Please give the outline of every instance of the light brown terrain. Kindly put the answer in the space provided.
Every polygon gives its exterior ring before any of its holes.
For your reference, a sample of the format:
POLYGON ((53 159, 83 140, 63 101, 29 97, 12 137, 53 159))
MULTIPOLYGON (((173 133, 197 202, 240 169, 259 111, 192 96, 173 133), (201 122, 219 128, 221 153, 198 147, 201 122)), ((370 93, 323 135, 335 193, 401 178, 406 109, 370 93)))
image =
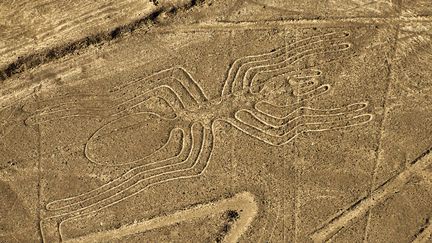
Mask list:
POLYGON ((0 242, 432 242, 432 2, 428 0, 170 0, 103 0, 91 1, 14 0, 0 2, 0 242))

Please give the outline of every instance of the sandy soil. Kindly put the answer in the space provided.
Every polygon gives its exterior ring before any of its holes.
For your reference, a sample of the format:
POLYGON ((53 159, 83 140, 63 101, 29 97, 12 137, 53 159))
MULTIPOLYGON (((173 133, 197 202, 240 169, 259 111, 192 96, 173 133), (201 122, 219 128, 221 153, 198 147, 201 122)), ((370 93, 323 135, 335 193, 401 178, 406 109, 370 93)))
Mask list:
POLYGON ((286 1, 279 0, 147 1, 69 1, 64 4, 49 0, 26 1, 18 0, 0 4, 0 215, 0 242, 432 242, 432 4, 425 0, 398 0, 286 1))

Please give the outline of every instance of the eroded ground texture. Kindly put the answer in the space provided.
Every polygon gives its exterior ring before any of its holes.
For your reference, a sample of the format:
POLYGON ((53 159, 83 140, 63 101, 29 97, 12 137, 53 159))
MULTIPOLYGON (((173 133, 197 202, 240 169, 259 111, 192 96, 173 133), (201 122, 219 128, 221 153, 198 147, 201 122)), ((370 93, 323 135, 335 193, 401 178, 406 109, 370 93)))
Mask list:
POLYGON ((217 0, 102 0, 94 1, 15 0, 0 2, 0 242, 432 242, 432 2, 428 0, 217 0))

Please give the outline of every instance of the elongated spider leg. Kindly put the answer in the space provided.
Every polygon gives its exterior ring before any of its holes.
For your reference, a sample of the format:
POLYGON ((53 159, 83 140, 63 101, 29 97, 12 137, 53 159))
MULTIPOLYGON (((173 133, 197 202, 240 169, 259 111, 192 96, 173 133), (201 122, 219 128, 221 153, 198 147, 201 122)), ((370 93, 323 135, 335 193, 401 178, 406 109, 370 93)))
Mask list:
POLYGON ((231 66, 228 72, 228 75, 225 81, 222 93, 222 95, 228 95, 232 93, 243 89, 243 81, 248 70, 254 67, 262 66, 266 66, 284 61, 290 56, 292 56, 294 51, 296 50, 300 51, 302 48, 306 48, 320 43, 324 41, 331 41, 344 38, 349 34, 346 32, 342 33, 336 32, 321 35, 311 36, 282 47, 272 52, 264 54, 244 57, 236 60, 234 62, 231 66))
MULTIPOLYGON (((143 191, 149 187, 166 182, 195 177, 200 176, 206 170, 213 148, 213 135, 211 130, 195 124, 192 128, 192 131, 195 131, 200 134, 193 134, 197 141, 193 141, 193 146, 191 154, 187 160, 160 171, 158 173, 148 174, 142 173, 128 181, 115 191, 112 192, 109 197, 104 197, 103 199, 97 200, 92 204, 85 203, 78 209, 73 211, 69 211, 54 215, 43 220, 48 223, 53 222, 57 222, 59 235, 61 235, 62 225, 69 220, 82 217, 91 213, 97 212, 118 203, 143 191)), ((49 235, 45 233, 44 235, 49 235)))
MULTIPOLYGON (((169 87, 160 87, 156 89, 148 91, 140 97, 146 96, 144 100, 138 103, 132 105, 127 102, 125 103, 117 103, 111 99, 104 97, 105 99, 98 97, 94 100, 88 99, 89 98, 76 102, 70 102, 58 103, 54 105, 36 109, 36 112, 25 120, 26 125, 30 125, 39 124, 72 117, 92 117, 107 118, 105 117, 116 118, 121 117, 131 113, 150 112, 154 110, 150 106, 146 107, 151 99, 160 99, 173 112, 184 109, 184 105, 181 101, 169 87), (145 109, 140 106, 144 105, 145 109)), ((164 114, 168 117, 172 117, 174 115, 164 114)), ((51 100, 42 102, 49 104, 51 100)), ((57 101, 61 101, 61 98, 58 98, 57 101)))
POLYGON ((259 65, 258 64, 268 59, 272 58, 276 58, 284 53, 286 47, 281 47, 269 53, 257 55, 248 56, 237 59, 233 62, 228 71, 228 74, 224 84, 221 96, 229 95, 238 90, 241 85, 238 81, 238 77, 243 73, 249 68, 251 68, 247 66, 259 65))
POLYGON ((138 107, 148 100, 153 97, 157 97, 161 98, 167 102, 175 112, 185 109, 185 105, 183 101, 177 92, 170 86, 163 85, 158 87, 140 94, 133 98, 123 101, 117 105, 117 113, 121 113, 127 110, 132 110, 136 107, 138 107))
POLYGON ((230 123, 240 130, 251 136, 256 138, 264 142, 274 146, 280 146, 286 144, 290 142, 299 135, 310 132, 315 132, 331 130, 341 129, 364 124, 368 122, 372 119, 372 115, 369 114, 365 115, 361 115, 341 121, 333 122, 310 123, 300 124, 289 131, 285 131, 282 135, 273 135, 266 132, 262 130, 248 124, 240 122, 236 120, 231 120, 230 123))
POLYGON ((24 122, 28 125, 33 125, 66 118, 79 116, 94 117, 105 117, 112 114, 113 103, 109 96, 100 94, 102 95, 67 95, 44 100, 24 105, 23 110, 32 113, 24 122))
MULTIPOLYGON (((326 47, 330 48, 335 45, 342 44, 341 40, 347 37, 348 33, 338 33, 340 32, 331 34, 319 37, 318 40, 302 42, 300 45, 293 44, 287 47, 284 54, 277 57, 278 58, 273 58, 260 63, 254 63, 254 65, 250 65, 245 71, 243 75, 239 76, 240 79, 236 82, 241 83, 241 89, 250 89, 250 84, 257 73, 265 71, 273 71, 289 67, 290 72, 299 68, 293 65, 296 60, 312 53, 319 52, 326 47)), ((284 73, 288 73, 289 71, 285 71, 284 73)))
MULTIPOLYGON (((277 65, 281 66, 285 66, 289 65, 289 61, 294 59, 301 54, 305 54, 309 51, 317 49, 320 45, 324 45, 328 42, 332 43, 339 39, 345 38, 345 34, 335 33, 325 36, 320 36, 322 39, 308 42, 300 41, 301 45, 295 45, 298 43, 295 43, 285 48, 285 52, 281 55, 275 58, 270 59, 260 63, 250 63, 250 65, 246 67, 243 74, 238 76, 236 83, 238 83, 240 87, 239 89, 250 89, 249 85, 254 77, 257 70, 272 70, 278 67, 277 65)), ((284 73, 289 73, 288 71, 284 73)))
POLYGON ((121 97, 117 100, 121 103, 120 109, 124 109, 131 107, 140 103, 148 98, 147 92, 151 90, 157 90, 161 88, 169 89, 177 98, 182 104, 183 108, 190 110, 192 110, 198 107, 204 102, 208 100, 208 99, 198 82, 194 80, 191 74, 181 67, 176 67, 161 71, 145 78, 144 79, 132 82, 124 86, 118 88, 111 92, 117 97, 121 97))
POLYGON ((286 144, 299 135, 304 133, 311 132, 341 129, 364 124, 370 121, 374 117, 370 114, 357 114, 364 109, 364 104, 354 104, 343 108, 323 110, 306 109, 310 112, 319 114, 305 115, 291 114, 282 120, 261 112, 253 112, 249 110, 241 110, 235 114, 235 118, 231 118, 229 122, 238 129, 260 140, 273 145, 279 145, 286 144))
POLYGON ((325 110, 316 110, 309 108, 297 109, 296 112, 292 113, 288 116, 282 119, 277 120, 270 116, 264 114, 255 110, 240 110, 235 114, 235 118, 242 122, 254 127, 264 132, 277 136, 281 136, 289 131, 294 130, 295 128, 304 124, 334 123, 341 122, 352 119, 354 117, 361 115, 360 112, 365 109, 366 105, 362 103, 359 103, 335 109, 325 110), (276 122, 272 121, 276 120, 276 122))
POLYGON ((197 132, 188 132, 187 130, 179 129, 173 129, 170 134, 170 138, 165 147, 144 159, 147 163, 143 165, 134 167, 126 173, 110 182, 88 192, 81 194, 80 195, 54 201, 47 204, 46 208, 51 211, 65 209, 69 210, 82 202, 88 202, 95 199, 95 198, 102 197, 117 188, 122 186, 126 182, 142 174, 149 173, 156 173, 161 170, 180 163, 190 157, 193 150, 193 142, 197 139, 196 135, 192 135, 197 132), (173 155, 168 150, 177 143, 181 143, 181 148, 180 153, 173 155), (181 139, 178 138, 178 133, 181 133, 181 139))
MULTIPOLYGON (((73 117, 97 117, 101 118, 108 117, 115 117, 127 114, 127 109, 132 110, 152 98, 159 98, 166 102, 173 110, 183 109, 184 107, 177 96, 172 92, 170 88, 165 88, 161 87, 147 92, 140 97, 146 96, 144 100, 132 106, 127 101, 123 104, 116 103, 111 99, 102 99, 98 97, 94 100, 85 99, 77 102, 68 102, 60 103, 62 98, 55 99, 60 102, 54 105, 38 109, 32 116, 28 117, 24 122, 28 125, 34 125, 53 121, 73 117)), ((43 102, 48 104, 51 100, 43 102)))
POLYGON ((72 108, 76 107, 92 109, 99 109, 113 105, 109 103, 112 101, 108 95, 100 94, 79 94, 69 95, 65 94, 67 95, 58 96, 37 101, 37 102, 26 103, 23 107, 23 111, 31 113, 46 111, 50 110, 51 111, 60 110, 64 109, 68 107, 72 108))
POLYGON ((282 75, 286 75, 302 69, 312 67, 339 59, 343 56, 343 53, 351 49, 351 44, 345 43, 330 44, 326 43, 319 47, 303 51, 291 56, 282 62, 272 65, 268 65, 255 67, 248 70, 250 74, 249 78, 244 78, 244 87, 249 88, 252 93, 256 93, 260 92, 264 84, 270 79, 282 75))
POLYGON ((59 108, 55 109, 48 109, 40 111, 32 115, 25 119, 25 124, 29 126, 44 123, 62 119, 74 117, 97 117, 101 118, 109 116, 113 113, 108 109, 102 109, 104 108, 96 109, 76 107, 68 107, 64 109, 59 108))
POLYGON ((150 186, 170 181, 186 178, 196 177, 203 173, 207 167, 213 145, 213 136, 211 130, 205 129, 200 125, 195 124, 192 128, 192 145, 187 157, 174 163, 156 167, 150 170, 142 168, 135 170, 127 176, 127 179, 122 178, 121 182, 114 186, 110 186, 109 189, 104 188, 104 193, 80 202, 64 210, 56 211, 55 214, 64 214, 76 216, 95 212, 109 206, 117 203, 125 199, 142 191, 150 186))
POLYGON ((66 102, 56 102, 41 109, 37 109, 37 113, 25 120, 27 125, 37 124, 65 118, 82 116, 93 117, 98 117, 117 116, 132 111, 150 99, 156 97, 165 101, 175 112, 184 109, 193 110, 208 99, 197 82, 191 76, 187 71, 180 67, 176 67, 162 71, 143 79, 132 82, 124 86, 118 88, 105 95, 96 96, 81 100, 74 100, 66 102))
POLYGON ((242 112, 247 112, 254 116, 261 121, 270 125, 277 126, 281 126, 297 118, 302 116, 311 117, 341 116, 345 114, 356 114, 366 109, 368 105, 366 102, 355 103, 345 106, 336 108, 326 109, 315 109, 310 107, 302 106, 298 107, 293 110, 292 106, 278 106, 271 104, 267 102, 260 102, 255 105, 255 110, 242 110, 242 112))
POLYGON ((248 69, 243 77, 243 88, 247 88, 254 77, 257 73, 269 71, 273 71, 283 69, 287 69, 297 71, 306 68, 310 68, 325 62, 328 60, 312 60, 316 62, 306 63, 307 65, 301 66, 299 62, 307 57, 311 55, 326 54, 325 56, 331 60, 330 57, 332 52, 339 50, 338 47, 347 48, 350 44, 346 39, 349 34, 345 32, 339 32, 334 34, 331 38, 323 38, 320 40, 308 43, 308 44, 296 47, 288 48, 284 56, 276 59, 270 60, 266 63, 260 65, 256 65, 248 69))

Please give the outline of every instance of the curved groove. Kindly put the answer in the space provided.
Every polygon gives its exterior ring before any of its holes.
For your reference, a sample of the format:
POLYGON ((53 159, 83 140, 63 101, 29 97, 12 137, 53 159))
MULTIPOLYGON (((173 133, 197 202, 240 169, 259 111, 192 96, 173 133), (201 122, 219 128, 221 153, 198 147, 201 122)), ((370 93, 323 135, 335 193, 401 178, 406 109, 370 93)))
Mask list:
MULTIPOLYGON (((190 176, 175 176, 171 178, 169 177, 166 179, 160 178, 166 175, 168 176, 173 175, 177 173, 188 172, 192 167, 192 170, 199 161, 199 159, 203 151, 203 147, 205 146, 205 135, 204 131, 201 137, 197 142, 201 144, 197 149, 191 148, 190 153, 187 159, 181 162, 174 164, 156 168, 151 170, 140 172, 134 175, 129 179, 123 182, 119 185, 106 191, 110 191, 124 185, 128 186, 126 188, 113 193, 102 199, 83 207, 81 201, 77 203, 79 207, 79 209, 72 211, 68 210, 68 212, 58 214, 55 217, 70 215, 74 215, 78 216, 84 212, 86 214, 101 210, 97 206, 107 202, 111 205, 123 200, 128 197, 136 194, 143 190, 149 186, 162 183, 167 181, 176 180, 182 178, 187 178, 190 176), (181 167, 173 170, 169 170, 165 172, 162 171, 146 178, 144 173, 151 171, 164 169, 170 167, 181 167), (185 168, 181 168, 184 165, 189 163, 190 161, 192 165, 185 168), (155 179, 155 182, 149 182, 146 184, 140 185, 144 182, 152 180, 150 179, 155 179), (129 193, 126 191, 134 191, 138 190, 138 191, 134 193, 129 193), (97 207, 93 210, 91 209, 97 207)), ((196 143, 196 142, 193 142, 192 145, 196 143)), ((102 206, 104 208, 108 206, 102 206)))
POLYGON ((324 131, 340 129, 347 128, 364 124, 370 122, 373 118, 373 114, 364 114, 362 115, 358 115, 347 119, 340 122, 330 122, 312 123, 314 122, 300 124, 295 126, 291 130, 287 131, 280 135, 274 135, 267 132, 251 125, 243 122, 236 119, 229 119, 228 122, 241 131, 261 141, 274 146, 279 146, 287 144, 299 135, 304 133, 324 131), (345 123, 349 123, 350 122, 354 123, 346 125, 345 123), (366 118, 368 119, 361 119, 366 118))
POLYGON ((163 84, 165 85, 160 85, 157 87, 139 94, 116 105, 119 111, 120 112, 124 110, 131 109, 141 104, 146 101, 150 98, 155 96, 158 97, 164 97, 166 100, 166 97, 157 94, 157 92, 162 92, 166 90, 170 93, 174 95, 176 97, 175 100, 176 102, 171 105, 176 109, 174 110, 184 109, 184 104, 183 102, 177 93, 173 88, 168 85, 163 84))
POLYGON ((88 214, 97 212, 135 195, 146 189, 151 186, 152 186, 166 182, 180 179, 191 178, 199 176, 205 171, 208 165, 208 161, 210 158, 213 147, 213 142, 212 133, 206 138, 205 134, 209 135, 205 132, 202 137, 201 145, 199 150, 197 158, 193 164, 188 168, 171 171, 167 172, 163 174, 155 175, 154 178, 159 179, 152 183, 145 184, 145 186, 139 184, 150 178, 145 178, 138 181, 124 190, 98 202, 90 206, 82 208, 78 210, 72 212, 68 212, 56 215, 46 219, 62 218, 66 217, 68 218, 60 222, 59 227, 61 232, 61 225, 66 221, 81 217, 88 214), (204 167, 195 173, 193 171, 196 165, 201 161, 202 157, 202 153, 205 147, 208 147, 206 153, 208 153, 204 159, 204 167), (166 174, 169 177, 165 179, 157 177, 161 177, 166 174), (177 174, 185 173, 187 175, 178 175, 173 177, 172 175, 176 175, 177 174))
POLYGON ((364 103, 355 103, 347 106, 329 109, 315 109, 308 107, 301 107, 292 112, 286 116, 281 118, 277 118, 273 116, 263 113, 259 111, 255 112, 255 111, 243 109, 238 111, 235 115, 235 118, 239 119, 238 113, 245 112, 251 115, 261 123, 266 126, 268 126, 273 129, 279 129, 284 127, 290 124, 295 122, 303 117, 316 118, 336 117, 344 116, 364 110, 368 105, 364 103), (267 121, 272 119, 274 121, 267 121), (307 111, 308 113, 304 113, 307 111))
MULTIPOLYGON (((194 97, 197 101, 198 104, 208 101, 209 99, 206 95, 203 89, 199 84, 187 70, 180 66, 178 66, 174 68, 174 71, 180 71, 181 73, 182 74, 186 76, 187 84, 188 84, 192 87, 187 88, 192 96, 197 96, 195 97, 194 97)), ((172 75, 175 77, 177 77, 177 75, 172 75)))
MULTIPOLYGON (((264 65, 256 65, 247 69, 244 75, 242 80, 239 80, 242 84, 243 89, 250 88, 249 82, 256 76, 256 73, 251 75, 250 73, 254 71, 259 70, 266 67, 272 70, 277 66, 283 65, 284 68, 288 65, 292 65, 295 63, 289 63, 289 60, 304 53, 307 53, 308 51, 320 49, 315 47, 322 43, 332 46, 334 43, 331 42, 328 44, 326 43, 334 38, 328 38, 328 39, 321 39, 317 41, 308 43, 305 44, 287 51, 282 55, 283 59, 277 58, 267 60, 265 61, 271 63, 264 65), (287 65, 283 63, 288 63, 287 65), (312 46, 309 48, 307 47, 312 46)), ((339 37, 333 37, 336 39, 341 39, 340 35, 339 37)), ((290 70, 294 71, 296 69, 292 68, 290 70)))
MULTIPOLYGON (((343 114, 324 116, 302 115, 295 117, 291 120, 285 124, 279 125, 268 124, 256 118, 254 115, 247 111, 244 111, 250 114, 254 118, 255 122, 245 121, 236 115, 236 117, 239 121, 260 131, 269 135, 277 137, 286 134, 299 128, 306 127, 309 125, 316 125, 337 124, 343 124, 354 118, 347 115, 349 114, 343 114)), ((357 115, 353 117, 358 117, 357 115)))
POLYGON ((299 107, 292 111, 285 114, 279 116, 274 113, 285 113, 291 106, 282 105, 282 106, 275 105, 268 102, 258 102, 254 108, 258 111, 266 116, 278 121, 274 123, 284 123, 288 119, 293 116, 297 113, 314 112, 316 116, 319 115, 327 115, 328 113, 333 114, 338 114, 342 112, 353 108, 353 111, 359 111, 365 109, 370 104, 367 102, 361 102, 353 103, 349 105, 335 108, 325 109, 319 109, 308 107, 303 106, 299 107), (269 107, 265 108, 259 108, 260 104, 269 107), (274 111, 270 111, 271 108, 274 111))
MULTIPOLYGON (((243 88, 249 87, 247 80, 252 80, 256 73, 251 72, 263 72, 258 70, 267 68, 271 71, 283 68, 285 68, 289 65, 293 65, 295 62, 290 63, 290 60, 294 59, 295 60, 300 59, 304 57, 303 53, 309 53, 315 50, 321 50, 326 48, 324 47, 332 47, 344 44, 344 47, 348 43, 328 43, 324 40, 320 40, 309 44, 311 45, 310 49, 308 44, 292 49, 288 51, 281 57, 285 58, 271 59, 267 60, 268 64, 258 65, 253 66, 255 67, 248 68, 244 75, 242 80, 243 88), (322 44, 324 45, 314 45, 317 44, 322 44)), ((291 68, 290 70, 296 71, 295 68, 291 68)))
MULTIPOLYGON (((255 69, 256 67, 273 66, 277 63, 282 63, 291 58, 292 56, 290 55, 297 55, 299 51, 306 47, 310 46, 314 46, 314 44, 322 43, 325 41, 323 40, 318 40, 318 41, 307 43, 289 50, 286 49, 291 46, 285 47, 285 52, 280 55, 273 57, 273 58, 261 61, 250 62, 245 64, 240 68, 238 73, 236 75, 236 79, 241 70, 241 68, 245 67, 244 75, 237 81, 241 83, 241 89, 248 88, 247 81, 247 80, 251 78, 250 75, 251 70, 255 69), (251 64, 248 66, 246 65, 251 64)), ((234 93, 234 91, 233 86, 232 89, 234 93)))
MULTIPOLYGON (((330 36, 336 34, 336 32, 332 32, 322 35, 318 35, 305 38, 278 49, 273 52, 263 54, 255 55, 248 56, 236 59, 231 66, 228 72, 228 74, 224 84, 221 96, 230 95, 233 91, 234 81, 238 74, 240 68, 244 65, 248 63, 253 62, 259 63, 278 56, 281 52, 285 53, 287 48, 292 47, 298 44, 321 38, 330 36), (247 60, 245 64, 240 62, 247 60)), ((349 36, 349 32, 343 32, 344 37, 349 36)))
MULTIPOLYGON (((170 143, 173 136, 177 129, 175 128, 170 131, 169 137, 166 143, 161 147, 152 153, 141 158, 130 162, 123 163, 116 165, 112 165, 98 162, 96 159, 91 158, 91 156, 89 153, 89 141, 93 139, 96 135, 96 134, 107 126, 116 122, 123 118, 119 118, 119 119, 114 120, 106 124, 100 128, 95 132, 93 134, 87 141, 84 150, 85 157, 91 162, 95 164, 100 165, 111 167, 116 167, 126 165, 135 164, 141 162, 145 160, 150 160, 157 161, 159 160, 153 160, 157 157, 154 154, 160 153, 160 151, 166 148, 170 143)), ((137 113, 133 115, 140 114, 150 114, 155 115, 159 118, 167 120, 175 120, 173 119, 166 119, 159 115, 155 113, 148 112, 145 112, 141 113, 137 113)), ((184 132, 183 129, 178 128, 181 132, 184 136, 184 132)))
MULTIPOLYGON (((247 71, 257 71, 252 75, 252 79, 244 80, 244 86, 249 88, 252 93, 256 93, 260 91, 253 90, 254 84, 256 81, 257 76, 265 74, 265 75, 270 76, 266 80, 280 76, 289 73, 296 71, 291 65, 293 65, 304 58, 316 55, 330 53, 335 53, 345 51, 350 48, 348 44, 344 43, 343 44, 332 46, 333 47, 341 46, 340 47, 344 46, 345 47, 328 51, 324 48, 318 48, 305 51, 300 53, 295 56, 291 57, 280 63, 274 65, 268 66, 269 65, 255 67, 247 71), (278 68, 267 70, 266 69, 270 67, 272 68, 276 66, 276 67, 280 67, 284 63, 289 62, 287 61, 291 61, 290 63, 286 64, 280 68, 278 68), (318 50, 326 50, 319 52, 312 52, 318 50)), ((322 63, 312 65, 312 67, 319 65, 322 63)))
POLYGON ((115 88, 106 95, 100 95, 97 97, 107 97, 107 101, 111 101, 115 104, 105 108, 105 104, 100 107, 71 108, 79 102, 70 102, 57 104, 41 109, 35 109, 39 112, 26 119, 26 124, 30 125, 43 123, 55 120, 73 117, 102 117, 115 116, 140 105, 152 97, 158 97, 164 99, 174 111, 179 111, 191 107, 199 106, 208 99, 200 86, 184 68, 178 67, 163 70, 144 79, 138 79, 120 88, 115 88), (143 87, 142 83, 129 90, 127 88, 135 83, 153 79, 158 76, 162 76, 154 81, 153 88, 143 87), (174 90, 172 81, 179 83, 184 91, 193 101, 185 100, 185 97, 180 94, 181 90, 174 90), (179 71, 186 76, 186 79, 178 78, 172 73, 177 70, 181 70, 179 71), (169 96, 173 96, 172 102, 167 101, 169 96), (55 117, 51 119, 46 118, 51 116, 55 117), (162 95, 157 93, 162 91, 162 95), (144 92, 140 91, 145 88, 144 92), (183 81, 187 81, 186 85, 183 81), (115 97, 112 99, 109 97, 115 97), (64 113, 64 115, 58 115, 64 113))
MULTIPOLYGON (((172 165, 176 165, 188 160, 192 153, 193 149, 193 141, 194 139, 193 130, 192 128, 190 134, 188 131, 189 138, 192 142, 190 143, 187 142, 185 136, 183 140, 182 149, 180 153, 174 157, 154 162, 136 167, 126 172, 126 173, 110 182, 107 183, 95 189, 80 195, 58 200, 49 203, 51 210, 58 210, 63 209, 67 207, 81 203, 83 201, 96 197, 98 194, 107 192, 112 190, 122 185, 126 182, 141 174, 163 168, 169 167, 171 161, 175 161, 172 165), (56 204, 67 204, 67 206, 55 207, 56 204), (158 164, 158 167, 152 168, 149 166, 153 166, 158 164), (185 154, 186 158, 182 159, 185 154), (159 164, 164 164, 160 167, 159 164), (179 160, 182 162, 175 162, 179 160)), ((181 133, 185 133, 183 129, 181 133)))

